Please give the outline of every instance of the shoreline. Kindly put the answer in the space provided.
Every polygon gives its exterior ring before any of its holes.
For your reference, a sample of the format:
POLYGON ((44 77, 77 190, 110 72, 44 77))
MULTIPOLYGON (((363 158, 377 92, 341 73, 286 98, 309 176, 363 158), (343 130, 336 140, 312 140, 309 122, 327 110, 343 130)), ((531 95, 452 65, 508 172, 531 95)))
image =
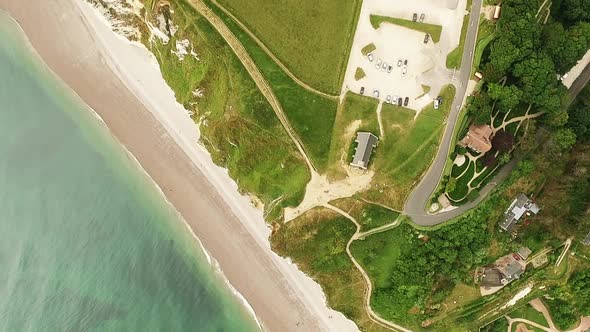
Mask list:
POLYGON ((268 237, 270 230, 262 218, 262 212, 251 206, 247 197, 239 194, 235 182, 229 178, 227 171, 215 165, 194 139, 197 127, 178 103, 169 99, 171 91, 158 91, 150 97, 145 89, 148 85, 158 90, 164 82, 160 74, 158 79, 153 74, 154 68, 146 68, 145 63, 137 65, 140 70, 151 72, 146 77, 122 68, 121 59, 135 61, 150 51, 144 48, 131 51, 132 44, 108 29, 109 33, 97 33, 83 17, 90 18, 82 6, 92 7, 77 0, 57 0, 50 3, 25 4, 18 0, 0 0, 0 4, 19 23, 36 51, 52 71, 83 100, 86 105, 95 111, 112 133, 137 161, 164 195, 167 201, 175 207, 208 256, 218 263, 221 273, 254 310, 261 325, 268 330, 355 330, 356 326, 341 314, 327 308, 321 287, 297 269, 295 265, 271 251, 268 237), (110 34, 110 38, 120 38, 119 43, 126 43, 128 49, 114 55, 114 50, 99 44, 101 38, 107 38, 110 34), (172 118, 165 119, 166 115, 173 117, 183 116, 190 121, 191 128, 183 127, 172 118))

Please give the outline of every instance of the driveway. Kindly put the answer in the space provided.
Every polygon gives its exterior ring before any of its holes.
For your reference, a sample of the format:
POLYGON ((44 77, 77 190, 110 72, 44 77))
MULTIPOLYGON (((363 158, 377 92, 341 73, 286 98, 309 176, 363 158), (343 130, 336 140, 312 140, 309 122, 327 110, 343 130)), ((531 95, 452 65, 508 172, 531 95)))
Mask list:
POLYGON ((451 146, 453 134, 461 108, 465 99, 467 84, 470 78, 473 59, 473 53, 475 46, 482 2, 482 0, 474 0, 472 6, 461 65, 458 75, 457 91, 447 120, 448 122, 436 157, 429 170, 412 192, 408 198, 404 207, 404 213, 410 216, 416 224, 426 226, 436 225, 455 217, 476 206, 480 203, 484 196, 492 190, 496 183, 503 181, 509 174, 512 168, 516 165, 515 159, 500 170, 494 179, 486 186, 480 190, 480 195, 477 200, 459 207, 453 210, 433 215, 426 214, 426 205, 439 182, 442 175, 448 154, 451 146))

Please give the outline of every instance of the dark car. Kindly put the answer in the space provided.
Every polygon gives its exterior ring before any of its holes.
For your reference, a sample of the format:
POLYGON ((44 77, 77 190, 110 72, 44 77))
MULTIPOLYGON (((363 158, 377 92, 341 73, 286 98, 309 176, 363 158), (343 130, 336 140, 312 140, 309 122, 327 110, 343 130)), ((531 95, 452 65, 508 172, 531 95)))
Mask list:
POLYGON ((365 90, 364 86, 363 88, 362 86, 360 89, 360 94, 363 95, 365 90))
POLYGON ((424 40, 424 44, 428 43, 428 42, 430 38, 429 34, 425 34, 424 40))
POLYGON ((404 106, 407 106, 409 102, 409 97, 405 97, 404 102, 404 106))
POLYGON ((400 98, 398 98, 398 102, 397 105, 401 106, 403 102, 403 100, 400 96, 400 98))
POLYGON ((406 60, 404 60, 403 64, 405 68, 407 66, 408 62, 407 58, 406 60))
POLYGON ((418 14, 416 13, 414 13, 413 16, 413 22, 416 22, 418 18, 418 14))

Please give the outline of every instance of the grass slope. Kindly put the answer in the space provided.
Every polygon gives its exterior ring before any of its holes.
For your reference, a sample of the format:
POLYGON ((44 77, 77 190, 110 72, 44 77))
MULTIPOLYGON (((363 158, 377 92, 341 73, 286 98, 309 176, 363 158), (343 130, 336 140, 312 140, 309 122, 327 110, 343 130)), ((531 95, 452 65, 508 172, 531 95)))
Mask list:
POLYGON ((415 118, 415 112, 402 107, 385 104, 382 110, 382 119, 385 133, 385 137, 380 141, 375 153, 374 166, 376 170, 376 174, 373 180, 374 186, 363 194, 368 199, 391 207, 397 210, 401 210, 408 195, 413 187, 427 169, 436 154, 444 127, 444 121, 452 102, 455 91, 454 87, 446 86, 441 93, 443 104, 438 110, 434 110, 432 105, 428 106, 415 118))
MULTIPOLYGON (((254 194, 270 207, 270 203, 279 197, 283 197, 272 211, 265 211, 271 220, 279 215, 280 209, 275 208, 290 205, 296 205, 302 198, 306 184, 310 177, 304 162, 273 112, 270 106, 238 59, 216 31, 208 22, 183 1, 172 1, 172 21, 180 27, 177 33, 166 46, 158 41, 151 43, 145 42, 156 56, 165 79, 174 91, 177 99, 186 109, 194 112, 193 118, 201 123, 202 140, 210 153, 215 163, 228 168, 230 174, 238 183, 241 190, 254 194), (199 61, 188 54, 182 62, 171 52, 175 46, 175 40, 188 39, 194 49, 198 51, 199 61), (198 89, 202 91, 203 97, 197 97, 192 92, 198 89)), ((158 16, 160 12, 152 12, 147 15, 158 16)), ((152 8, 151 4, 146 2, 146 8, 152 8)))
POLYGON ((436 43, 440 41, 440 37, 442 29, 441 25, 437 25, 420 22, 414 22, 410 20, 403 19, 384 16, 375 15, 371 15, 370 20, 373 28, 377 29, 383 23, 390 23, 417 31, 426 33, 430 34, 433 42, 436 43))
POLYGON ((379 131, 379 127, 376 113, 376 109, 378 104, 375 99, 354 94, 349 92, 346 95, 342 104, 339 108, 336 116, 329 154, 329 158, 327 174, 332 179, 341 179, 347 175, 342 165, 348 165, 352 160, 350 155, 353 150, 354 146, 353 142, 357 131, 367 131, 378 135, 379 131))
POLYGON ((329 202, 330 204, 335 206, 346 212, 354 218, 361 226, 361 231, 364 232, 383 225, 393 223, 401 213, 383 207, 379 205, 370 203, 353 197, 348 198, 344 198, 329 202))
POLYGON ((209 6, 227 26, 243 45, 273 89, 290 123, 305 145, 305 149, 320 172, 324 171, 327 165, 333 127, 338 103, 336 99, 327 98, 306 90, 291 79, 261 47, 228 16, 210 1, 205 1, 209 6))
POLYGON ((355 232, 355 225, 347 219, 332 211, 324 208, 316 208, 282 226, 271 237, 272 249, 280 255, 293 259, 300 269, 321 284, 326 295, 329 306, 339 311, 352 320, 364 331, 383 331, 381 327, 371 322, 363 309, 363 300, 365 285, 361 275, 353 266, 352 262, 345 252, 346 244, 355 232))
POLYGON ((349 54, 357 15, 362 1, 354 0, 290 1, 272 0, 217 0, 251 30, 296 76, 319 90, 335 94, 339 92, 349 54))
POLYGON ((450 69, 459 69, 461 64, 464 47, 465 39, 469 22, 469 17, 470 16, 466 15, 463 20, 460 38, 458 46, 447 55, 446 63, 446 67, 450 69))

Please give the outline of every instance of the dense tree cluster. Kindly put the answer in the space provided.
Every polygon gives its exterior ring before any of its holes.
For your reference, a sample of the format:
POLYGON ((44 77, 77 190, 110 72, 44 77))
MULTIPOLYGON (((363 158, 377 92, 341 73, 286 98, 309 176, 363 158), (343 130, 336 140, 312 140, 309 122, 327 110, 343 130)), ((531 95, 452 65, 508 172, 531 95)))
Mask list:
POLYGON ((470 282, 470 271, 476 266, 482 263, 486 256, 491 234, 487 229, 486 219, 491 211, 492 203, 488 202, 481 205, 471 214, 466 215, 456 223, 438 230, 426 233, 422 240, 417 240, 415 232, 410 232, 406 235, 411 238, 412 245, 403 248, 399 259, 391 276, 392 288, 377 289, 372 300, 373 305, 387 311, 387 317, 400 319, 405 322, 408 317, 407 312, 414 307, 423 309, 426 302, 444 299, 446 296, 436 296, 437 292, 433 293, 433 288, 452 289, 454 283, 459 281, 470 282))
POLYGON ((590 86, 588 86, 582 90, 577 99, 569 109, 568 112, 569 116, 567 126, 572 129, 575 134, 580 141, 587 142, 590 140, 590 86))

